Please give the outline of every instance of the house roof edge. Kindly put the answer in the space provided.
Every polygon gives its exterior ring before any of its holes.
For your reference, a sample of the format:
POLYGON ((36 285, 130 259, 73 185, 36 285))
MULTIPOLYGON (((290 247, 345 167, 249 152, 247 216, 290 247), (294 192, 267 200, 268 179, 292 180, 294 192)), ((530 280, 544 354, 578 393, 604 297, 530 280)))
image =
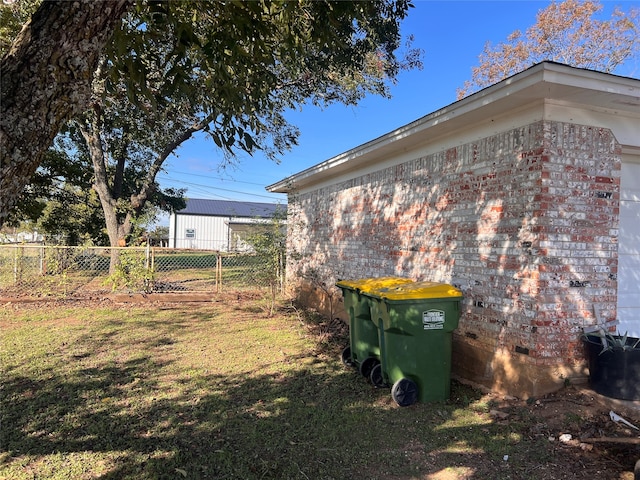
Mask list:
POLYGON ((365 143, 290 176, 266 187, 268 191, 276 193, 290 193, 296 190, 367 163, 374 163, 384 151, 411 144, 410 139, 425 131, 441 131, 449 126, 453 128, 459 126, 463 120, 481 111, 496 111, 517 108, 536 102, 542 102, 550 98, 557 98, 564 101, 568 100, 578 104, 582 102, 601 102, 600 108, 611 107, 608 103, 613 103, 616 110, 627 111, 631 114, 640 111, 640 80, 596 71, 578 68, 554 62, 542 62, 504 80, 365 143), (618 101, 612 102, 615 97, 618 101))

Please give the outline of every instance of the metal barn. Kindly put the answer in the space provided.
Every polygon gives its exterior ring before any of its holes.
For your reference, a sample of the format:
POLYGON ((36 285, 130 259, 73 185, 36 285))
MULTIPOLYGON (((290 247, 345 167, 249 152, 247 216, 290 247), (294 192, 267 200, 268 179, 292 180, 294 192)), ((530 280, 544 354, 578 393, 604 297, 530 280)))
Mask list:
POLYGON ((174 213, 170 216, 169 231, 169 248, 180 248, 225 251, 240 251, 247 250, 248 246, 242 241, 242 237, 258 224, 263 224, 273 218, 279 210, 286 211, 286 206, 281 206, 277 204, 252 202, 213 200, 209 199, 188 199, 184 209, 174 213))

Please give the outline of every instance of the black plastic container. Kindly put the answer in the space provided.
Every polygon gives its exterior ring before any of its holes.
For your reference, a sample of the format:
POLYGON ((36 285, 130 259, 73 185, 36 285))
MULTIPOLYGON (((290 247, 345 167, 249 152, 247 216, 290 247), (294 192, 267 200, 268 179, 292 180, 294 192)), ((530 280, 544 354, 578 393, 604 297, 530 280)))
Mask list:
MULTIPOLYGON (((630 348, 638 342, 638 338, 629 337, 625 340, 628 348, 624 349, 620 347, 610 348, 603 351, 603 346, 601 337, 593 335, 587 335, 584 340, 589 367, 589 382, 592 389, 598 393, 608 397, 625 400, 640 400, 640 343, 634 348, 630 348)), ((621 339, 617 335, 615 339, 621 339)))

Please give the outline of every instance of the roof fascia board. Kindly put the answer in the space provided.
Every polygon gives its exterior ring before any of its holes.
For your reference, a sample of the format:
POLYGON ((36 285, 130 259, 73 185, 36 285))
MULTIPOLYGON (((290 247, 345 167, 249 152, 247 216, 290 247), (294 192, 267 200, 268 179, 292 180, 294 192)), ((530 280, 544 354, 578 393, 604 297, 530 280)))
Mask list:
POLYGON ((630 111, 640 104, 640 84, 637 80, 548 62, 544 62, 406 125, 266 187, 269 192, 286 193, 302 188, 310 183, 323 182, 325 176, 334 176, 382 160, 391 151, 400 152, 415 148, 418 144, 441 137, 478 121, 485 121, 493 116, 508 115, 536 104, 547 104, 555 101, 568 103, 572 97, 579 97, 584 101, 594 97, 590 92, 596 92, 619 96, 621 109, 630 111), (417 135, 427 130, 429 135, 417 135))

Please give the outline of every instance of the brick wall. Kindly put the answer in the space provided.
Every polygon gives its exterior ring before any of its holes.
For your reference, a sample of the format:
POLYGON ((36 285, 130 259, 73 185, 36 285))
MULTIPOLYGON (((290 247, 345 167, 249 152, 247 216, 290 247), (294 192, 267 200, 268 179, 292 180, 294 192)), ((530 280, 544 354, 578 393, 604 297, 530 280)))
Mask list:
POLYGON ((465 342, 487 352, 499 351, 537 365, 571 364, 583 359, 578 336, 583 326, 596 323, 595 309, 603 322, 615 318, 620 153, 619 147, 609 130, 561 123, 540 122, 368 174, 289 198, 289 280, 312 276, 330 286, 338 279, 393 275, 451 283, 464 290, 464 312, 456 334, 465 342))

